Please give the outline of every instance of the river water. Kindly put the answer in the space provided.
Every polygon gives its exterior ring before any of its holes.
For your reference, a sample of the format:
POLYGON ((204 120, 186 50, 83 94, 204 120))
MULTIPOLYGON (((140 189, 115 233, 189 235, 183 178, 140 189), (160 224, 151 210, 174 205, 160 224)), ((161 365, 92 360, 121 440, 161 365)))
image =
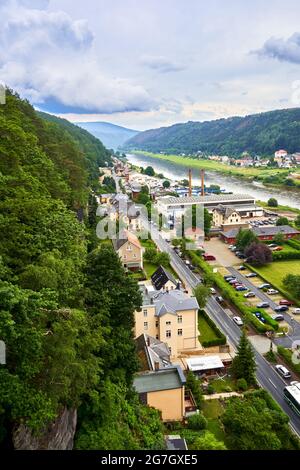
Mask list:
MULTIPOLYGON (((280 205, 284 205, 295 208, 300 209, 300 191, 290 190, 280 187, 265 187, 261 182, 252 182, 229 175, 225 175, 217 172, 205 170, 205 183, 207 187, 212 184, 216 184, 227 191, 235 193, 248 194, 259 200, 266 201, 271 197, 275 197, 280 205)), ((127 154, 128 161, 134 165, 143 167, 152 166, 156 173, 163 173, 165 177, 173 181, 180 181, 184 179, 188 179, 188 165, 186 168, 181 165, 167 161, 142 155, 127 154)), ((200 186, 200 171, 196 169, 192 169, 192 179, 193 185, 200 186)))

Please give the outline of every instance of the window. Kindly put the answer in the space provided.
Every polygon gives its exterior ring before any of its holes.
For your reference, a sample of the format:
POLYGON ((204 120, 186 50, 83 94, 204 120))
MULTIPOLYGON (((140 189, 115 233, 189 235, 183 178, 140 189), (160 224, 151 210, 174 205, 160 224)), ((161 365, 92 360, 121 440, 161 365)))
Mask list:
POLYGON ((128 250, 126 251, 132 251, 132 247, 131 244, 128 244, 126 249, 128 250))
POLYGON ((156 335, 156 339, 159 340, 159 335, 156 335))
POLYGON ((123 259, 126 260, 126 255, 123 255, 123 259))
POLYGON ((178 336, 182 336, 183 334, 183 330, 182 329, 178 329, 178 336))
POLYGON ((148 330, 148 322, 144 322, 144 330, 148 330))
POLYGON ((133 258, 136 258, 136 254, 133 254, 133 258))
POLYGON ((182 322, 182 315, 178 315, 177 320, 180 325, 182 322))
POLYGON ((171 330, 166 330, 166 336, 167 338, 171 338, 171 330))
POLYGON ((171 321, 167 321, 166 324, 168 326, 172 325, 171 324, 171 321))
POLYGON ((143 312, 144 317, 147 317, 148 311, 147 313, 147 309, 144 309, 143 312))
POLYGON ((156 328, 158 328, 159 324, 159 322, 157 320, 155 324, 156 328))

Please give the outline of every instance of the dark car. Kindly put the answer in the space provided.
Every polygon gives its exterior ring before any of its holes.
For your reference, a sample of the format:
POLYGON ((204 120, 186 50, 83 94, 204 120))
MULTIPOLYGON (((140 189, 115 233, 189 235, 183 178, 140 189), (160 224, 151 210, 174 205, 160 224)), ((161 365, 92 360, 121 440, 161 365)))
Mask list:
POLYGON ((288 308, 290 307, 283 305, 279 305, 281 306, 276 306, 274 310, 277 312, 284 312, 290 309, 288 308))
POLYGON ((217 296, 214 298, 218 301, 217 302, 221 304, 225 302, 224 301, 223 297, 219 296, 217 296))
POLYGON ((238 258, 241 259, 246 259, 246 256, 245 255, 241 253, 241 254, 238 255, 238 258))

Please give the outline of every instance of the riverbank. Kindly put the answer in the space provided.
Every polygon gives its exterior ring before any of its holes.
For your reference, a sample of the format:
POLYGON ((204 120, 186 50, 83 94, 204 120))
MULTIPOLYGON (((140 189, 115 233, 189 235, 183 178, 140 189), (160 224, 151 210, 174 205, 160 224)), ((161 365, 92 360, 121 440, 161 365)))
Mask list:
POLYGON ((241 167, 237 167, 210 160, 187 157, 183 157, 176 155, 169 155, 159 154, 143 151, 135 151, 134 154, 159 159, 165 161, 169 161, 182 166, 191 168, 202 169, 210 171, 214 171, 226 175, 230 176, 230 175, 251 181, 260 181, 267 184, 266 186, 282 187, 300 190, 300 182, 295 180, 288 178, 290 171, 285 169, 271 168, 255 168, 251 167, 247 168, 241 167), (285 184, 285 179, 289 180, 288 184, 285 184))

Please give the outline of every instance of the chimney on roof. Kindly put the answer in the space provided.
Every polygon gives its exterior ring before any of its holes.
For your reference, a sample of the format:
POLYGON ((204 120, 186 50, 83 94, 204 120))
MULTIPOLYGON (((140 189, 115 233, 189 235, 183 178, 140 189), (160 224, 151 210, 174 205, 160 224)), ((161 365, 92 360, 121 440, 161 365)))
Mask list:
POLYGON ((180 290, 180 282, 177 282, 176 289, 179 290, 180 290))
POLYGON ((159 362, 155 361, 154 363, 154 367, 155 371, 158 371, 160 369, 159 362))
POLYGON ((204 196, 205 192, 205 184, 204 180, 205 176, 205 170, 203 169, 201 169, 201 196, 204 196))
POLYGON ((189 169, 189 197, 193 196, 192 195, 192 171, 193 170, 189 169))

